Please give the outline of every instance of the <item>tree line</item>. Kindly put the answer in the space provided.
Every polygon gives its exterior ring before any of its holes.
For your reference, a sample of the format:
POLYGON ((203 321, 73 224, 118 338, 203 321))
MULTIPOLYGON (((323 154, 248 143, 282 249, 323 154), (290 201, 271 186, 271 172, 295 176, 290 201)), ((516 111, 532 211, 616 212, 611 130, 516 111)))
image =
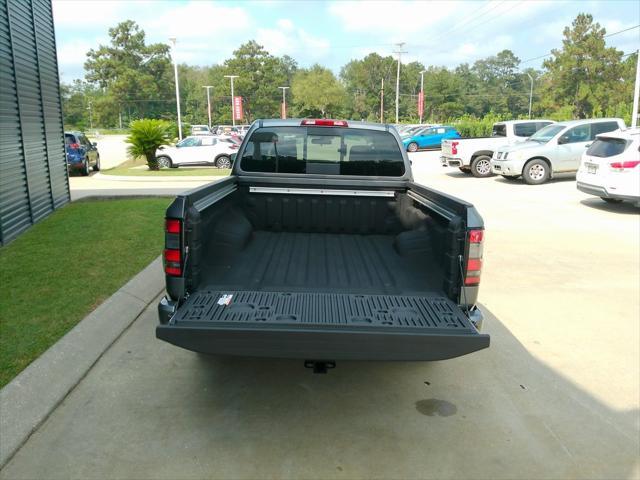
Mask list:
MULTIPOLYGON (((424 70, 424 121, 434 123, 487 117, 493 120, 528 116, 530 87, 533 80, 532 116, 558 120, 606 116, 622 117, 630 121, 637 54, 627 54, 606 44, 606 31, 588 14, 580 14, 564 29, 561 47, 552 51, 540 70, 523 67, 523 62, 509 49, 470 64, 463 63, 452 69, 414 62, 402 64, 400 73, 399 114, 400 122, 417 122, 421 74, 424 70)), ((246 122, 279 116, 283 92, 277 87, 288 86, 287 103, 289 117, 335 117, 379 122, 382 115, 385 122, 395 122, 396 58, 373 53, 345 64, 337 76, 329 69, 318 64, 302 69, 292 57, 272 55, 253 40, 242 45, 222 64, 203 67, 182 64, 178 66, 183 122, 191 124, 207 124, 208 118, 205 85, 211 85, 212 124, 231 124, 230 84, 225 75, 239 75, 235 82, 235 94, 243 97, 246 122)), ((133 21, 127 20, 109 29, 110 43, 87 52, 84 79, 61 85, 65 125, 85 129, 91 125, 102 128, 125 127, 134 119, 155 118, 175 121, 176 112, 173 67, 168 46, 160 43, 147 44, 144 31, 133 21)))

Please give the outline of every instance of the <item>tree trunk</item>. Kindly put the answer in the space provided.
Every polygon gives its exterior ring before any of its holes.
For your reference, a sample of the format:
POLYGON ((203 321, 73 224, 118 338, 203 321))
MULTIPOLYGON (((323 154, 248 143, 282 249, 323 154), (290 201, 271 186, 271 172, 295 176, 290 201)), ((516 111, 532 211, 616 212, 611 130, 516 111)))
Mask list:
POLYGON ((153 170, 155 171, 159 170, 159 168, 157 160, 155 155, 155 151, 151 152, 150 150, 150 152, 146 152, 145 156, 149 170, 153 170))

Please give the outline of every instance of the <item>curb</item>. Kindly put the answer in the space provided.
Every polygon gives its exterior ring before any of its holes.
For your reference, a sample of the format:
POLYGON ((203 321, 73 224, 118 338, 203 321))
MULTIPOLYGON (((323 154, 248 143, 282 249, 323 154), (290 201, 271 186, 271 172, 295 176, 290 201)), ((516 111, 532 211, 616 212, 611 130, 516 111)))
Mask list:
POLYGON ((37 428, 42 424, 67 395, 82 379, 102 355, 164 289, 164 278, 161 257, 158 257, 80 322, 32 363, 0 391, 0 469, 4 466, 37 428))
POLYGON ((99 172, 93 175, 93 178, 106 181, 140 182, 201 182, 206 181, 213 182, 227 177, 227 175, 195 176, 180 175, 172 176, 147 177, 143 176, 127 176, 104 174, 99 172))

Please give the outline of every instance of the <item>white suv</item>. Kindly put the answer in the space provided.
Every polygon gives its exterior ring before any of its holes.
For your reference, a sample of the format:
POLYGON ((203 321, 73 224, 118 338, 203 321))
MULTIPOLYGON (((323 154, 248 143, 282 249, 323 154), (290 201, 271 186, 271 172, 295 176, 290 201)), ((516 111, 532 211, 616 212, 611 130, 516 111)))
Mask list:
POLYGON ((640 207, 640 128, 632 128, 598 135, 583 156, 577 175, 577 188, 586 193, 600 197, 605 201, 611 203, 618 203, 624 200, 631 201, 640 207))

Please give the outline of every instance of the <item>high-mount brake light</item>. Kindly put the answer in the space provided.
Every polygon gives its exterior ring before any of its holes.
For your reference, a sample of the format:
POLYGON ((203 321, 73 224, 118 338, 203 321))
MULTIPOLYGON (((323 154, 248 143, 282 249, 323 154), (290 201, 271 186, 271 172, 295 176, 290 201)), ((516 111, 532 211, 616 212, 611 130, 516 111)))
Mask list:
POLYGON ((464 286, 474 286, 479 284, 481 275, 482 266, 484 231, 482 230, 470 230, 468 233, 468 240, 469 246, 467 262, 465 271, 464 286))
POLYGON ((616 162, 610 163, 610 167, 617 170, 632 169, 639 165, 640 165, 640 160, 636 161, 634 161, 616 162))
POLYGON ((80 144, 78 143, 71 143, 70 145, 69 143, 69 148, 74 149, 72 150, 76 150, 80 148, 80 144))
POLYGON ((301 123, 302 126, 327 126, 344 127, 348 127, 348 122, 344 120, 320 119, 304 119, 301 123))
POLYGON ((167 218, 165 221, 165 248, 163 253, 165 273, 170 276, 180 276, 182 273, 182 253, 181 246, 182 220, 167 218))

